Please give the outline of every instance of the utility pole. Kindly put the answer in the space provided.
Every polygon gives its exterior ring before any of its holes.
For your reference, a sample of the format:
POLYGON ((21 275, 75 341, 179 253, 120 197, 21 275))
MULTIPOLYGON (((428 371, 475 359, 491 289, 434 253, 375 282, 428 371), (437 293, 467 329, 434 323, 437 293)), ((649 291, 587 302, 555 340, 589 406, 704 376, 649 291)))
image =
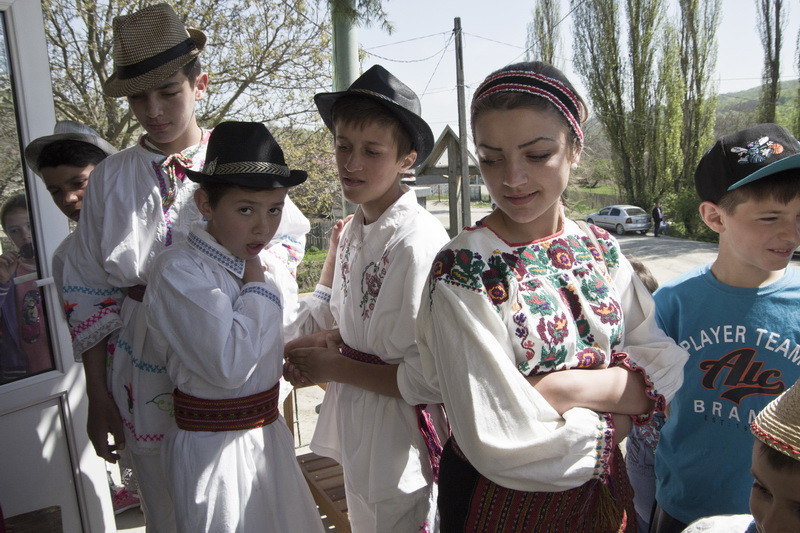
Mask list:
MULTIPOLYGON (((471 203, 469 171, 469 166, 467 156, 467 138, 465 92, 463 62, 462 33, 460 17, 455 17, 454 22, 455 42, 456 46, 457 94, 459 130, 460 164, 461 215, 461 226, 471 226, 471 203)), ((458 226, 456 233, 461 230, 458 226)))
MULTIPOLYGON (((331 4, 332 28, 332 38, 333 88, 334 92, 343 91, 347 89, 359 75, 358 48, 357 28, 355 22, 355 0, 333 0, 331 4)), ((354 212, 354 206, 347 201, 342 192, 341 197, 342 217, 354 212)))

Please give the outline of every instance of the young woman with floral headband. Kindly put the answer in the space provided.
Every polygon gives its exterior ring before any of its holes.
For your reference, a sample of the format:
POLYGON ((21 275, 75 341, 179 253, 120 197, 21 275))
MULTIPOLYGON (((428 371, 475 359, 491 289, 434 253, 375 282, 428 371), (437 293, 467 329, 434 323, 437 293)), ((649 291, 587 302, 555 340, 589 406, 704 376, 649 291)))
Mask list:
POLYGON ((473 135, 483 177, 497 208, 473 227, 466 228, 440 251, 435 259, 417 321, 418 341, 427 381, 441 390, 453 435, 444 448, 439 475, 439 507, 442 531, 636 531, 631 489, 617 443, 628 434, 631 423, 642 423, 662 409, 680 385, 686 353, 655 326, 653 301, 612 237, 599 228, 582 226, 565 217, 561 197, 581 154, 586 106, 562 72, 547 64, 536 62, 511 65, 488 76, 474 94, 471 111, 473 135))

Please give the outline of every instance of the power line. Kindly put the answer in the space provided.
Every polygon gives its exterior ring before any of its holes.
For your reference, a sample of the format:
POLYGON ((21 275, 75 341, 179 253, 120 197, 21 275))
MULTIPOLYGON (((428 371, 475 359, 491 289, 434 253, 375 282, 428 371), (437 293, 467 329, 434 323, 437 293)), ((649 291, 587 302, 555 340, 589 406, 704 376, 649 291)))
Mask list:
POLYGON ((366 54, 386 61, 398 63, 414 63, 427 61, 435 57, 441 53, 447 50, 447 44, 445 47, 439 50, 433 54, 427 57, 419 59, 407 60, 394 59, 378 55, 373 53, 366 50, 365 51, 366 54))
POLYGON ((453 39, 453 32, 451 32, 448 40, 437 63, 431 76, 426 84, 425 88, 420 95, 425 95, 428 87, 439 67, 443 58, 449 47, 449 46, 453 39))
POLYGON ((391 46, 424 39, 437 36, 445 35, 453 32, 449 31, 445 31, 436 33, 424 36, 406 39, 392 43, 387 43, 378 45, 364 50, 367 51, 372 50, 384 47, 391 46))

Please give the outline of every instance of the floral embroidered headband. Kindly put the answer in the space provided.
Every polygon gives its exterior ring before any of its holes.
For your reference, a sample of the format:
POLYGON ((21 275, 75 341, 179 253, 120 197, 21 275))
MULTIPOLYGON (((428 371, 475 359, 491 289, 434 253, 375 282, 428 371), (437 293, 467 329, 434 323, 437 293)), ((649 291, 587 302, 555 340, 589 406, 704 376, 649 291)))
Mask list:
POLYGON ((473 111, 477 102, 493 94, 503 92, 517 92, 526 93, 546 99, 565 117, 578 138, 580 143, 583 144, 584 138, 580 123, 582 105, 574 92, 561 82, 553 78, 532 72, 521 70, 512 70, 503 72, 487 77, 474 93, 472 104, 473 111))

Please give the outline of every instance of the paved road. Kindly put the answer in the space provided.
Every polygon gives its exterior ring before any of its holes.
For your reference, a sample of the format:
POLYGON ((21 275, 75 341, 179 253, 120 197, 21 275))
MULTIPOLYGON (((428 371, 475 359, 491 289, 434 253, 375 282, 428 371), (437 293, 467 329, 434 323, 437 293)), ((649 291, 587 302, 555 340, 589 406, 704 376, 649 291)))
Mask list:
MULTIPOLYGON (((651 271, 658 282, 662 284, 676 276, 696 266, 710 263, 716 258, 717 244, 689 240, 666 236, 655 238, 649 234, 643 236, 637 233, 620 236, 614 235, 620 243, 623 253, 628 257, 633 256, 642 261, 651 271)), ((429 201, 427 207, 442 223, 445 227, 449 227, 449 214, 447 204, 433 201, 429 201)), ((490 212, 490 208, 473 206, 472 211, 472 223, 481 218, 490 212)), ((796 258, 792 262, 793 267, 800 267, 800 258, 796 258)))

